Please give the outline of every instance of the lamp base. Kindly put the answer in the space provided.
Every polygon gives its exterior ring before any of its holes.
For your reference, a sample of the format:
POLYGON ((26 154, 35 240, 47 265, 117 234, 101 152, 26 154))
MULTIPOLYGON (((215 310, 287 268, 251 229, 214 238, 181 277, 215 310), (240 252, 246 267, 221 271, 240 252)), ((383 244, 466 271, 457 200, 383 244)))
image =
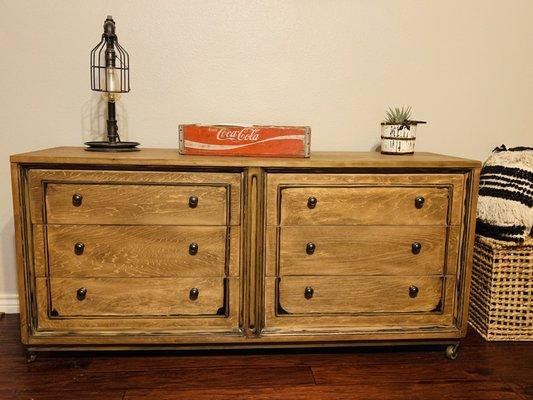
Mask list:
POLYGON ((136 147, 141 144, 137 142, 122 142, 122 141, 114 143, 107 141, 93 141, 89 142, 85 142, 85 145, 90 146, 84 149, 87 151, 104 152, 122 152, 141 151, 136 147))

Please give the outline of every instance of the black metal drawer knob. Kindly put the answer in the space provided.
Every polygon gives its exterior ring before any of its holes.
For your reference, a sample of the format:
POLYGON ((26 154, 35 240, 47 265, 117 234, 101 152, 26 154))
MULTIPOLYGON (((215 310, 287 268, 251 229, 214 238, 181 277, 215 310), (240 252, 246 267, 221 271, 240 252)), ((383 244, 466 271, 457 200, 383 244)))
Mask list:
POLYGON ((82 255, 84 251, 85 245, 83 243, 79 242, 74 245, 74 253, 77 255, 82 255))
POLYGON ((190 291, 189 296, 190 300, 194 301, 198 299, 199 293, 199 289, 195 288, 192 288, 190 291))
POLYGON ((307 203, 307 205, 309 209, 314 209, 316 207, 317 203, 317 199, 314 197, 309 197, 307 203))
POLYGON ((80 288, 79 288, 76 293, 76 298, 80 301, 81 301, 85 300, 87 293, 87 289, 84 287, 80 288))
POLYGON ((312 255, 314 252, 316 248, 315 244, 311 242, 308 242, 306 246, 306 252, 308 255, 312 255))
POLYGON ((193 195, 194 196, 190 196, 189 199, 188 203, 190 208, 196 208, 198 204, 198 197, 193 195))
POLYGON ((419 292, 419 288, 417 286, 411 285, 409 288, 409 296, 412 298, 418 297, 417 296, 419 292))
POLYGON ((414 203, 415 201, 415 206, 417 209, 421 209, 424 205, 425 201, 425 198, 421 196, 417 197, 416 196, 414 203))
POLYGON ((195 255, 197 254, 199 249, 199 245, 196 243, 191 243, 189 246, 189 254, 191 255, 195 255))
POLYGON ((77 193, 72 196, 72 202, 73 206, 77 207, 81 206, 83 200, 83 196, 81 194, 77 194, 77 193))
POLYGON ((421 250, 422 245, 418 242, 414 242, 413 244, 412 242, 412 253, 415 254, 419 254, 421 250))
POLYGON ((304 291, 304 297, 307 299, 311 299, 313 297, 314 293, 314 289, 311 287, 306 287, 304 291))

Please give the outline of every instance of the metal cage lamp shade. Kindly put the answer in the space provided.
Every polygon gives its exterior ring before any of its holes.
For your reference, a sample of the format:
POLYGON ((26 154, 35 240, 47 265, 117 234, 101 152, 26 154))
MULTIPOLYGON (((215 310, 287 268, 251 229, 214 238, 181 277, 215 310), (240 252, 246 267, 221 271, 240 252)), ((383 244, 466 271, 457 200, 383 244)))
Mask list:
POLYGON ((104 31, 100 43, 93 48, 90 55, 91 71, 91 90, 102 92, 108 105, 107 134, 107 141, 97 141, 85 142, 88 151, 137 151, 138 142, 127 142, 121 141, 116 118, 115 103, 120 97, 120 93, 126 93, 130 91, 129 72, 129 56, 126 50, 119 44, 117 36, 115 32, 116 27, 112 16, 108 16, 103 25, 104 31))

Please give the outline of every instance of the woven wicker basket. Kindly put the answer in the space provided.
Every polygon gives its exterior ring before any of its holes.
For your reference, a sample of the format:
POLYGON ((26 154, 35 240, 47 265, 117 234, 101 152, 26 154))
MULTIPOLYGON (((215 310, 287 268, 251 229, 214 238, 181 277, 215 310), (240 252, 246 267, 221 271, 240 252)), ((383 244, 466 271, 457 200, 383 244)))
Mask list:
POLYGON ((525 243, 517 244, 498 241, 479 236, 475 238, 471 291, 469 322, 487 341, 521 341, 533 340, 533 239, 529 238, 525 243))

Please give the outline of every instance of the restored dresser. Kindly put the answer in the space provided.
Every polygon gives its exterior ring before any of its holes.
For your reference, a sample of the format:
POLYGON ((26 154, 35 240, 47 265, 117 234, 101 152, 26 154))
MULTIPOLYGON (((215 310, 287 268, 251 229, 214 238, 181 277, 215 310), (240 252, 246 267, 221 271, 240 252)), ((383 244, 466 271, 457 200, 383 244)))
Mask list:
POLYGON ((49 349, 203 348, 429 343, 447 344, 447 356, 455 357, 459 340, 466 332, 477 186, 480 162, 427 153, 390 157, 376 153, 313 153, 310 159, 248 158, 181 156, 174 149, 146 149, 133 153, 91 153, 80 148, 62 147, 11 156, 20 297, 21 340, 30 351, 49 349))

